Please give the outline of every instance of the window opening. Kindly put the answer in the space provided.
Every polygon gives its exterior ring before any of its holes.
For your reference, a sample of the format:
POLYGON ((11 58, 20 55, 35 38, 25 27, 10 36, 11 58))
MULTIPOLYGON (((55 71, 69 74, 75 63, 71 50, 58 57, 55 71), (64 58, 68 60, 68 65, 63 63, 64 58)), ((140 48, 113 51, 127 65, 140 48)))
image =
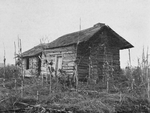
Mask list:
POLYGON ((26 69, 29 69, 29 58, 27 58, 26 61, 26 69))

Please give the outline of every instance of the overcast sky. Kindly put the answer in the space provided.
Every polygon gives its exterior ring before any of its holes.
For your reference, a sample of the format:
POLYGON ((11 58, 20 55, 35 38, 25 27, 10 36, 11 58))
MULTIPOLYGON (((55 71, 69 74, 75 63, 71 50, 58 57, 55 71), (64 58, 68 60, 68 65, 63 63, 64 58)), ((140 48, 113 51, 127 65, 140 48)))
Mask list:
MULTIPOLYGON (((79 30, 79 21, 81 17, 81 29, 85 29, 91 27, 95 24, 100 22, 105 24, 109 26, 120 35, 128 41, 135 46, 131 51, 132 64, 135 65, 137 64, 137 57, 141 58, 142 51, 143 45, 146 49, 150 44, 150 0, 0 0, 0 62, 3 62, 3 56, 4 46, 5 46, 7 62, 8 64, 14 63, 14 41, 18 42, 17 41, 17 37, 21 38, 23 51, 25 51, 39 44, 41 38, 47 37, 50 42, 59 37, 68 33, 74 32, 79 30)), ((121 66, 124 67, 127 65, 128 59, 128 50, 121 50, 121 66)))

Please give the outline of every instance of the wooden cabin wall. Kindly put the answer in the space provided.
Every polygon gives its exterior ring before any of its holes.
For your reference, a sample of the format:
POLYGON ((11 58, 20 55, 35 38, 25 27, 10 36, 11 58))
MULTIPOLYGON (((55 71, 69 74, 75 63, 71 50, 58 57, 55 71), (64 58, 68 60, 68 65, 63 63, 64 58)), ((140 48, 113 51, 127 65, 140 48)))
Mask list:
POLYGON ((114 70, 112 74, 116 76, 117 75, 119 75, 120 63, 119 50, 119 46, 118 48, 116 44, 116 46, 112 46, 111 42, 109 41, 110 35, 109 37, 107 31, 104 30, 103 32, 96 36, 98 38, 94 41, 93 41, 90 52, 91 64, 91 69, 90 78, 96 80, 98 82, 102 82, 106 83, 106 71, 109 71, 105 69, 104 70, 104 66, 105 62, 108 62, 108 65, 113 68, 110 69, 114 70))
POLYGON ((113 75, 115 76, 119 76, 120 72, 120 51, 119 46, 120 48, 120 42, 119 41, 111 32, 107 31, 108 43, 108 50, 107 51, 111 52, 111 53, 113 56, 113 68, 114 70, 113 75))
POLYGON ((38 75, 39 73, 39 69, 38 71, 39 65, 39 58, 37 57, 29 57, 31 58, 26 57, 25 59, 24 57, 22 61, 23 63, 23 67, 25 75, 38 75), (29 60, 29 63, 27 63, 27 58, 29 60), (28 66, 27 67, 27 65, 28 65, 28 66), (28 67, 30 68, 27 68, 28 67))
MULTIPOLYGON (((65 71, 67 75, 73 75, 75 68, 74 70, 75 64, 74 62, 76 58, 76 50, 74 45, 66 47, 55 48, 53 49, 49 49, 45 50, 45 52, 46 56, 46 60, 47 58, 49 63, 52 59, 53 63, 53 68, 56 70, 58 70, 58 65, 61 65, 61 70, 62 68, 64 72, 65 71), (58 61, 59 58, 63 59, 60 61, 58 61)), ((41 74, 47 74, 48 71, 47 70, 46 66, 44 64, 44 60, 42 60, 41 70, 41 74)), ((58 71, 55 72, 57 73, 53 73, 55 77, 56 74, 58 74, 58 71)), ((45 56, 43 55, 42 56, 43 59, 45 56)))
POLYGON ((75 70, 75 66, 76 54, 73 52, 69 52, 71 53, 64 53, 63 55, 62 68, 67 74, 68 75, 72 76, 74 74, 75 70))
MULTIPOLYGON (((111 62, 110 60, 109 62, 113 69, 114 70, 113 73, 114 76, 119 76, 120 72, 120 59, 119 48, 115 47, 114 48, 112 47, 108 48, 107 49, 108 53, 107 54, 108 56, 111 55, 111 62)), ((107 59, 109 60, 109 58, 107 59)))
POLYGON ((89 56, 90 52, 89 49, 90 51, 89 44, 90 43, 80 43, 78 46, 77 54, 78 68, 78 77, 79 81, 81 81, 86 82, 88 77, 89 77, 89 56))
POLYGON ((98 83, 99 81, 102 82, 103 78, 103 66, 105 59, 104 51, 104 47, 105 43, 104 42, 106 41, 102 40, 106 38, 105 37, 103 33, 102 33, 96 36, 97 38, 94 42, 93 40, 92 46, 90 51, 91 65, 91 76, 90 74, 91 79, 96 80, 98 83))
POLYGON ((95 80, 97 80, 101 78, 102 78, 103 74, 103 70, 104 58, 105 57, 104 54, 104 49, 101 47, 96 46, 94 47, 93 47, 91 51, 92 51, 90 57, 91 57, 92 67, 91 65, 92 69, 90 70, 92 70, 91 74, 91 78, 95 80))

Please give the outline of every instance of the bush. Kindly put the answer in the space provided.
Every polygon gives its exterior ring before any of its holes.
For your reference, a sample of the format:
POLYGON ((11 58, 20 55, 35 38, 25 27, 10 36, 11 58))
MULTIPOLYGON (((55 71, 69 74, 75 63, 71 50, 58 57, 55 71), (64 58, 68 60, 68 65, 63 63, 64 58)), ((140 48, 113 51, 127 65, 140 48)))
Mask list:
POLYGON ((150 104, 146 98, 135 98, 130 96, 126 96, 126 98, 125 96, 121 103, 117 106, 116 107, 115 109, 117 113, 149 113, 150 111, 150 104))
POLYGON ((18 78, 21 74, 21 70, 17 67, 13 65, 8 65, 4 68, 5 67, 0 68, 0 78, 5 78, 6 81, 11 79, 14 78, 18 78), (5 76, 4 73, 4 69, 5 71, 5 76))

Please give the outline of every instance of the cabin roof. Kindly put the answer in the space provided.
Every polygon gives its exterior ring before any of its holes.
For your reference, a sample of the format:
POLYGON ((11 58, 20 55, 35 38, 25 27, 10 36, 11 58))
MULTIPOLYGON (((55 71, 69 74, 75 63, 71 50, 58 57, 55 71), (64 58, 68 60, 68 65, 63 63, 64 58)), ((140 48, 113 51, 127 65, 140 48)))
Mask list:
POLYGON ((41 53, 43 49, 43 48, 45 45, 46 44, 42 45, 40 44, 22 53, 22 57, 30 57, 35 56, 41 53))
POLYGON ((74 44, 77 44, 79 42, 83 42, 88 40, 103 27, 101 26, 104 26, 104 24, 99 24, 99 26, 97 25, 96 27, 96 25, 90 28, 75 32, 64 35, 58 38, 52 42, 46 45, 46 48, 52 48, 66 46, 74 44))
POLYGON ((33 56, 38 54, 41 53, 43 48, 45 49, 49 49, 61 47, 67 46, 79 43, 88 41, 93 35, 100 31, 102 31, 103 28, 107 28, 111 33, 113 33, 119 42, 121 46, 118 48, 123 49, 131 48, 134 46, 132 45, 127 41, 119 35, 108 26, 102 23, 97 23, 99 24, 95 24, 93 27, 86 29, 76 32, 65 35, 58 38, 50 43, 46 44, 43 46, 40 45, 36 46, 33 48, 27 51, 22 54, 23 57, 29 56, 33 56))

